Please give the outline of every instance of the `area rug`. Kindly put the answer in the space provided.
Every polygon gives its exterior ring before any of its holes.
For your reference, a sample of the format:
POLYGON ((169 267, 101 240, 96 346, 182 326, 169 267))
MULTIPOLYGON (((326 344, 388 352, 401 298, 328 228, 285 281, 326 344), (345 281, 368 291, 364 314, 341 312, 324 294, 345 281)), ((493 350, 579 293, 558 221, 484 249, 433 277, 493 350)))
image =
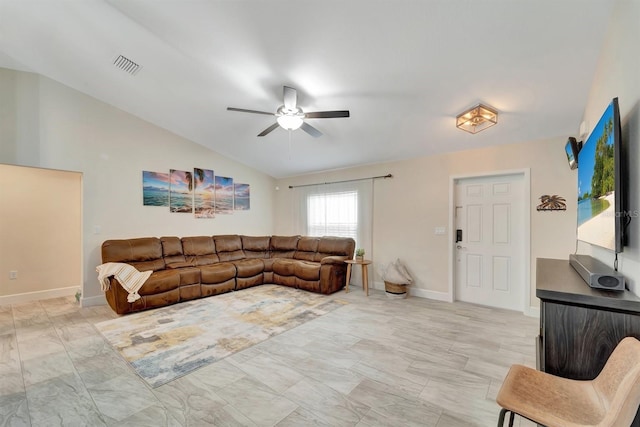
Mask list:
POLYGON ((264 285, 239 291, 191 301, 125 316, 96 324, 97 328, 111 345, 119 352, 148 384, 155 388, 193 371, 325 314, 347 303, 332 297, 276 285, 264 285))

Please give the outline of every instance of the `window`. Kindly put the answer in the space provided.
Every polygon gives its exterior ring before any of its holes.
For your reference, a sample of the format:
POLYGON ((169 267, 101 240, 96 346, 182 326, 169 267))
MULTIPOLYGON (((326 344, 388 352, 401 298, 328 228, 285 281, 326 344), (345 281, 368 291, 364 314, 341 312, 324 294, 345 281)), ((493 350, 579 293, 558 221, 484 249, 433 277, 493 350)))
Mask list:
POLYGON ((294 193, 292 197, 292 228, 296 234, 321 237, 322 236, 351 237, 356 241, 356 247, 365 249, 366 253, 371 254, 373 187, 371 179, 366 181, 324 184, 299 187, 294 189, 294 193))
POLYGON ((328 236, 351 237, 357 240, 358 228, 358 191, 343 191, 341 192, 318 194, 308 194, 307 199, 307 235, 312 236, 328 236))

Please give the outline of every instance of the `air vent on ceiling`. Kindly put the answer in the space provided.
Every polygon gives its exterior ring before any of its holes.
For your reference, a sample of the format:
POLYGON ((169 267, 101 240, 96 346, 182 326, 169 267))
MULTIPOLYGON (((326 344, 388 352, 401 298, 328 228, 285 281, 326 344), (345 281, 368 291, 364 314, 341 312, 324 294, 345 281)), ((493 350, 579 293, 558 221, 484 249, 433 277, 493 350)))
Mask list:
POLYGON ((136 75, 138 71, 142 68, 139 64, 121 55, 120 55, 112 62, 116 67, 132 75, 136 75))

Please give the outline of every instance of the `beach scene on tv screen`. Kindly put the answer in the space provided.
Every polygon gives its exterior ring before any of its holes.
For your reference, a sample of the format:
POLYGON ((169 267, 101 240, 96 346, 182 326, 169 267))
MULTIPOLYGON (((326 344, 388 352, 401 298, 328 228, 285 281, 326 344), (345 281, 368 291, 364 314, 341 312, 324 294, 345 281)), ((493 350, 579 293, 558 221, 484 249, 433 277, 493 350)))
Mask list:
POLYGON ((613 250, 615 249, 615 169, 613 108, 611 104, 596 126, 579 153, 578 172, 577 236, 579 240, 613 250))

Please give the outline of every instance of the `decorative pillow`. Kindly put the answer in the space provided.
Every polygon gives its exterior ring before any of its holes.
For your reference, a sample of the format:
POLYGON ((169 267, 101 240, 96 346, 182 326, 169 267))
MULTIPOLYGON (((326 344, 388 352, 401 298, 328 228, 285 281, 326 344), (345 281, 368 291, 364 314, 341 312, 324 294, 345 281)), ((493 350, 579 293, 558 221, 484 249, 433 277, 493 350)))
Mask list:
POLYGON ((392 262, 386 267, 382 276, 385 281, 398 284, 411 284, 413 280, 405 267, 398 258, 395 262, 392 262))
POLYGON ((401 262, 399 258, 396 261, 396 268, 399 273, 405 278, 406 282, 410 284, 411 282, 412 284, 413 280, 405 265, 401 262))

